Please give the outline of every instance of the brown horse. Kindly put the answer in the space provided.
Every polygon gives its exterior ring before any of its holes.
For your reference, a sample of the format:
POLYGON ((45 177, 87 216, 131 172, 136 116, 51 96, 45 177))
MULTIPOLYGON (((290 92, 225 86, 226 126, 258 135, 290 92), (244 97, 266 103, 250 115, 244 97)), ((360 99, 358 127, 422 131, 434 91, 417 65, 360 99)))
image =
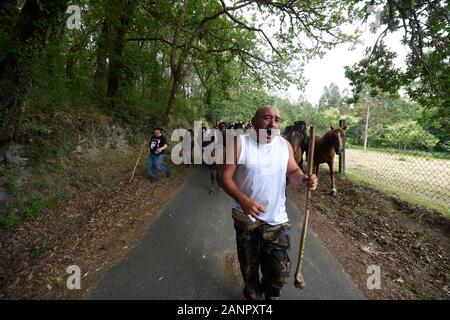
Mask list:
POLYGON ((317 176, 319 173, 319 166, 323 163, 327 163, 330 171, 331 185, 332 185, 331 194, 336 197, 337 192, 335 182, 333 167, 334 158, 336 154, 340 155, 343 150, 344 145, 343 144, 345 136, 345 131, 347 127, 339 128, 335 128, 331 127, 331 130, 321 137, 317 135, 315 136, 314 165, 314 172, 317 176))
POLYGON ((293 152, 294 158, 297 164, 299 164, 302 160, 303 151, 301 148, 302 134, 299 132, 294 130, 290 135, 289 140, 291 141, 289 141, 293 149, 293 152))

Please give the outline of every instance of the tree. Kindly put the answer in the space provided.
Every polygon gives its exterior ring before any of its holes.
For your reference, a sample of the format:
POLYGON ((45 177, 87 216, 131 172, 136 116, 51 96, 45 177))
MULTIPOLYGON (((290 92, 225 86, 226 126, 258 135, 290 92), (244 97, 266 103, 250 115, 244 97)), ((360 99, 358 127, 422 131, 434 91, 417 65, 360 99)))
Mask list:
POLYGON ((8 36, 14 26, 15 21, 19 13, 19 8, 16 0, 3 0, 0 4, 0 47, 3 53, 3 46, 6 42, 8 36))
POLYGON ((331 107, 342 109, 345 104, 345 99, 341 96, 341 92, 340 91, 339 86, 334 83, 332 83, 328 86, 324 87, 323 92, 319 100, 319 111, 321 111, 331 107))
POLYGON ((19 127, 25 99, 36 98, 34 106, 45 105, 42 94, 52 100, 51 90, 59 95, 51 104, 57 106, 88 102, 103 107, 108 100, 114 115, 128 116, 132 108, 138 105, 139 112, 161 114, 167 123, 175 109, 179 91, 187 87, 195 89, 195 99, 203 99, 207 116, 211 121, 225 114, 219 108, 223 99, 228 100, 241 118, 247 117, 247 110, 240 115, 237 100, 242 96, 246 102, 267 101, 261 90, 284 86, 288 83, 303 85, 301 67, 306 60, 341 42, 355 40, 355 35, 347 35, 340 30, 341 24, 353 19, 353 1, 323 0, 311 2, 246 0, 242 1, 200 0, 157 1, 145 0, 96 1, 80 0, 77 4, 82 7, 82 30, 64 31, 64 13, 69 1, 27 0, 23 1, 5 0, 0 3, 0 144, 6 144, 14 138, 19 127))
POLYGON ((450 127, 448 122, 448 118, 445 118, 441 116, 439 108, 434 108, 430 109, 428 114, 424 118, 420 118, 420 122, 425 130, 429 132, 439 139, 439 143, 437 149, 441 151, 450 151, 450 150, 447 146, 449 145, 450 141, 450 127))
POLYGON ((353 126, 349 126, 347 132, 347 136, 352 139, 352 142, 362 146, 366 140, 366 146, 377 147, 383 146, 385 142, 383 133, 385 128, 389 125, 400 122, 411 121, 418 121, 422 112, 422 108, 416 103, 400 97, 395 98, 386 93, 381 92, 375 96, 370 96, 370 88, 366 87, 360 94, 360 97, 357 102, 352 104, 349 114, 361 119, 353 126))
POLYGON ((160 41, 170 48, 170 62, 172 86, 165 114, 165 122, 170 119, 179 89, 190 69, 197 53, 218 53, 226 51, 232 53, 240 63, 245 64, 255 78, 267 83, 276 83, 283 84, 290 80, 300 83, 300 72, 286 72, 297 54, 302 53, 306 57, 321 53, 323 48, 328 48, 338 43, 354 39, 354 36, 346 35, 338 29, 342 23, 351 19, 347 13, 349 3, 340 1, 318 1, 313 3, 261 1, 240 1, 231 5, 215 1, 186 0, 181 2, 169 3, 165 1, 147 3, 141 7, 154 22, 160 24, 162 33, 147 37, 140 37, 132 40, 160 41), (260 13, 265 20, 257 25, 255 19, 249 22, 242 13, 243 9, 260 13), (280 28, 271 39, 263 29, 262 24, 275 25, 275 19, 280 28), (306 35, 311 43, 310 47, 305 45, 305 41, 292 41, 301 35, 306 35), (270 51, 264 50, 261 44, 265 44, 270 51))
POLYGON ((109 58, 108 83, 106 96, 110 99, 111 106, 114 110, 114 100, 117 94, 119 87, 119 83, 123 69, 123 55, 127 41, 127 33, 129 32, 131 21, 136 4, 136 1, 132 0, 121 0, 108 3, 108 9, 107 13, 109 18, 109 50, 108 54, 109 58))
POLYGON ((428 111, 432 108, 438 108, 441 117, 446 118, 450 117, 450 43, 449 39, 450 21, 448 1, 383 0, 360 1, 363 6, 361 15, 366 23, 370 17, 377 17, 377 21, 372 26, 373 33, 382 28, 376 43, 367 52, 367 56, 358 63, 346 69, 346 75, 352 82, 356 99, 366 83, 372 87, 372 95, 376 95, 380 91, 387 92, 394 96, 402 87, 410 97, 425 107, 424 111, 428 111), (395 66, 394 61, 396 54, 389 49, 383 41, 387 33, 403 32, 403 43, 410 51, 406 59, 406 70, 403 71, 395 66))
POLYGON ((404 122, 391 125, 386 128, 385 133, 385 137, 388 142, 392 145, 397 145, 400 150, 402 145, 405 150, 407 145, 411 144, 416 134, 415 134, 414 130, 417 125, 412 121, 404 122))
POLYGON ((423 128, 414 121, 407 121, 394 124, 387 127, 385 131, 385 138, 391 145, 398 146, 399 150, 402 145, 404 150, 409 146, 418 148, 423 147, 429 150, 433 149, 439 140, 431 134, 423 129, 423 128))
MULTIPOLYGON (((47 35, 49 28, 60 20, 59 17, 64 14, 67 7, 67 0, 45 0, 39 1, 31 0, 27 0, 23 6, 17 19, 8 21, 9 25, 3 26, 3 36, 9 30, 2 48, 3 54, 0 58, 0 146, 7 144, 13 139, 17 130, 23 110, 23 102, 33 80, 33 60, 42 50, 45 47, 47 35)), ((2 9, 8 4, 7 10, 14 10, 14 2, 8 1, 2 4, 2 9)))

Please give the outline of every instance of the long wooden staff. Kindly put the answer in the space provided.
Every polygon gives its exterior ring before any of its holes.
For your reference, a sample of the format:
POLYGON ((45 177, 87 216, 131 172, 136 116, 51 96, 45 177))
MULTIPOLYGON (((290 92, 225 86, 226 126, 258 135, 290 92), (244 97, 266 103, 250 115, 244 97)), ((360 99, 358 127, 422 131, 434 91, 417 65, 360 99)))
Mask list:
POLYGON ((133 178, 137 167, 141 156, 143 150, 145 145, 147 144, 144 143, 141 148, 139 156, 135 166, 131 177, 129 181, 130 182, 131 182, 133 178))
MULTIPOLYGON (((295 287, 301 289, 304 287, 305 283, 304 279, 301 273, 301 268, 304 254, 304 250, 307 230, 309 215, 310 205, 311 191, 307 185, 306 199, 305 208, 305 214, 301 236, 299 252, 295 274, 295 279, 294 283, 295 287)), ((312 174, 315 138, 315 130, 313 126, 310 126, 310 132, 309 145, 307 161, 307 173, 308 177, 312 174)))

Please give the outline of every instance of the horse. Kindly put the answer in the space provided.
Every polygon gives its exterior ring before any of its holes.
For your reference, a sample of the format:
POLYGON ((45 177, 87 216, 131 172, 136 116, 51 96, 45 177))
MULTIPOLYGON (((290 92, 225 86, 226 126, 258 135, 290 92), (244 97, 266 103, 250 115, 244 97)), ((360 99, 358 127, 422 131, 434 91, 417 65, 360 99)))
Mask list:
POLYGON ((183 162, 187 168, 188 167, 192 164, 194 159, 193 158, 195 142, 194 137, 194 131, 191 129, 186 129, 186 132, 184 137, 183 140, 190 141, 190 148, 189 152, 185 151, 183 154, 183 162))
MULTIPOLYGON (((219 183, 219 179, 221 172, 222 166, 224 162, 224 152, 226 144, 226 133, 227 125, 225 122, 221 122, 218 126, 219 131, 222 136, 222 144, 218 150, 220 154, 216 155, 215 150, 217 149, 213 149, 212 156, 217 157, 222 159, 222 163, 218 163, 214 162, 208 166, 210 175, 210 187, 209 194, 212 194, 214 192, 216 184, 220 187, 219 183)), ((215 143, 215 136, 211 136, 211 143, 215 143)))
POLYGON ((306 123, 303 121, 296 121, 293 125, 286 127, 285 131, 283 135, 286 140, 290 143, 293 149, 294 155, 294 159, 303 172, 303 153, 305 153, 307 158, 309 144, 308 140, 308 136, 306 132, 306 123))
POLYGON ((240 122, 236 122, 232 127, 233 131, 234 129, 235 134, 239 135, 244 133, 245 135, 245 131, 246 132, 244 123, 240 122))
POLYGON ((319 166, 323 163, 327 163, 330 171, 331 185, 332 186, 331 193, 333 196, 337 196, 333 166, 334 158, 336 154, 341 154, 343 150, 344 145, 343 144, 345 137, 345 131, 347 128, 346 126, 342 128, 335 128, 331 126, 331 130, 329 131, 321 137, 315 134, 314 155, 313 160, 314 168, 314 172, 318 177, 319 171, 319 166))

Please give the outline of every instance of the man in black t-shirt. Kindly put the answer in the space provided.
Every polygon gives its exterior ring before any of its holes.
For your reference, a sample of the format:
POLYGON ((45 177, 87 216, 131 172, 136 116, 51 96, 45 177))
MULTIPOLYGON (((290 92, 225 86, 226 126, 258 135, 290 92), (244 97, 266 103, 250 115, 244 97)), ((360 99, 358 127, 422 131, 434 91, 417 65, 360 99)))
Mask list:
POLYGON ((164 160, 165 156, 163 151, 168 147, 167 140, 162 134, 163 129, 159 127, 155 127, 153 130, 153 135, 148 143, 148 147, 150 148, 150 154, 147 161, 147 165, 150 178, 152 184, 158 180, 157 174, 157 170, 161 171, 164 174, 168 177, 170 176, 170 171, 164 164, 164 160))

